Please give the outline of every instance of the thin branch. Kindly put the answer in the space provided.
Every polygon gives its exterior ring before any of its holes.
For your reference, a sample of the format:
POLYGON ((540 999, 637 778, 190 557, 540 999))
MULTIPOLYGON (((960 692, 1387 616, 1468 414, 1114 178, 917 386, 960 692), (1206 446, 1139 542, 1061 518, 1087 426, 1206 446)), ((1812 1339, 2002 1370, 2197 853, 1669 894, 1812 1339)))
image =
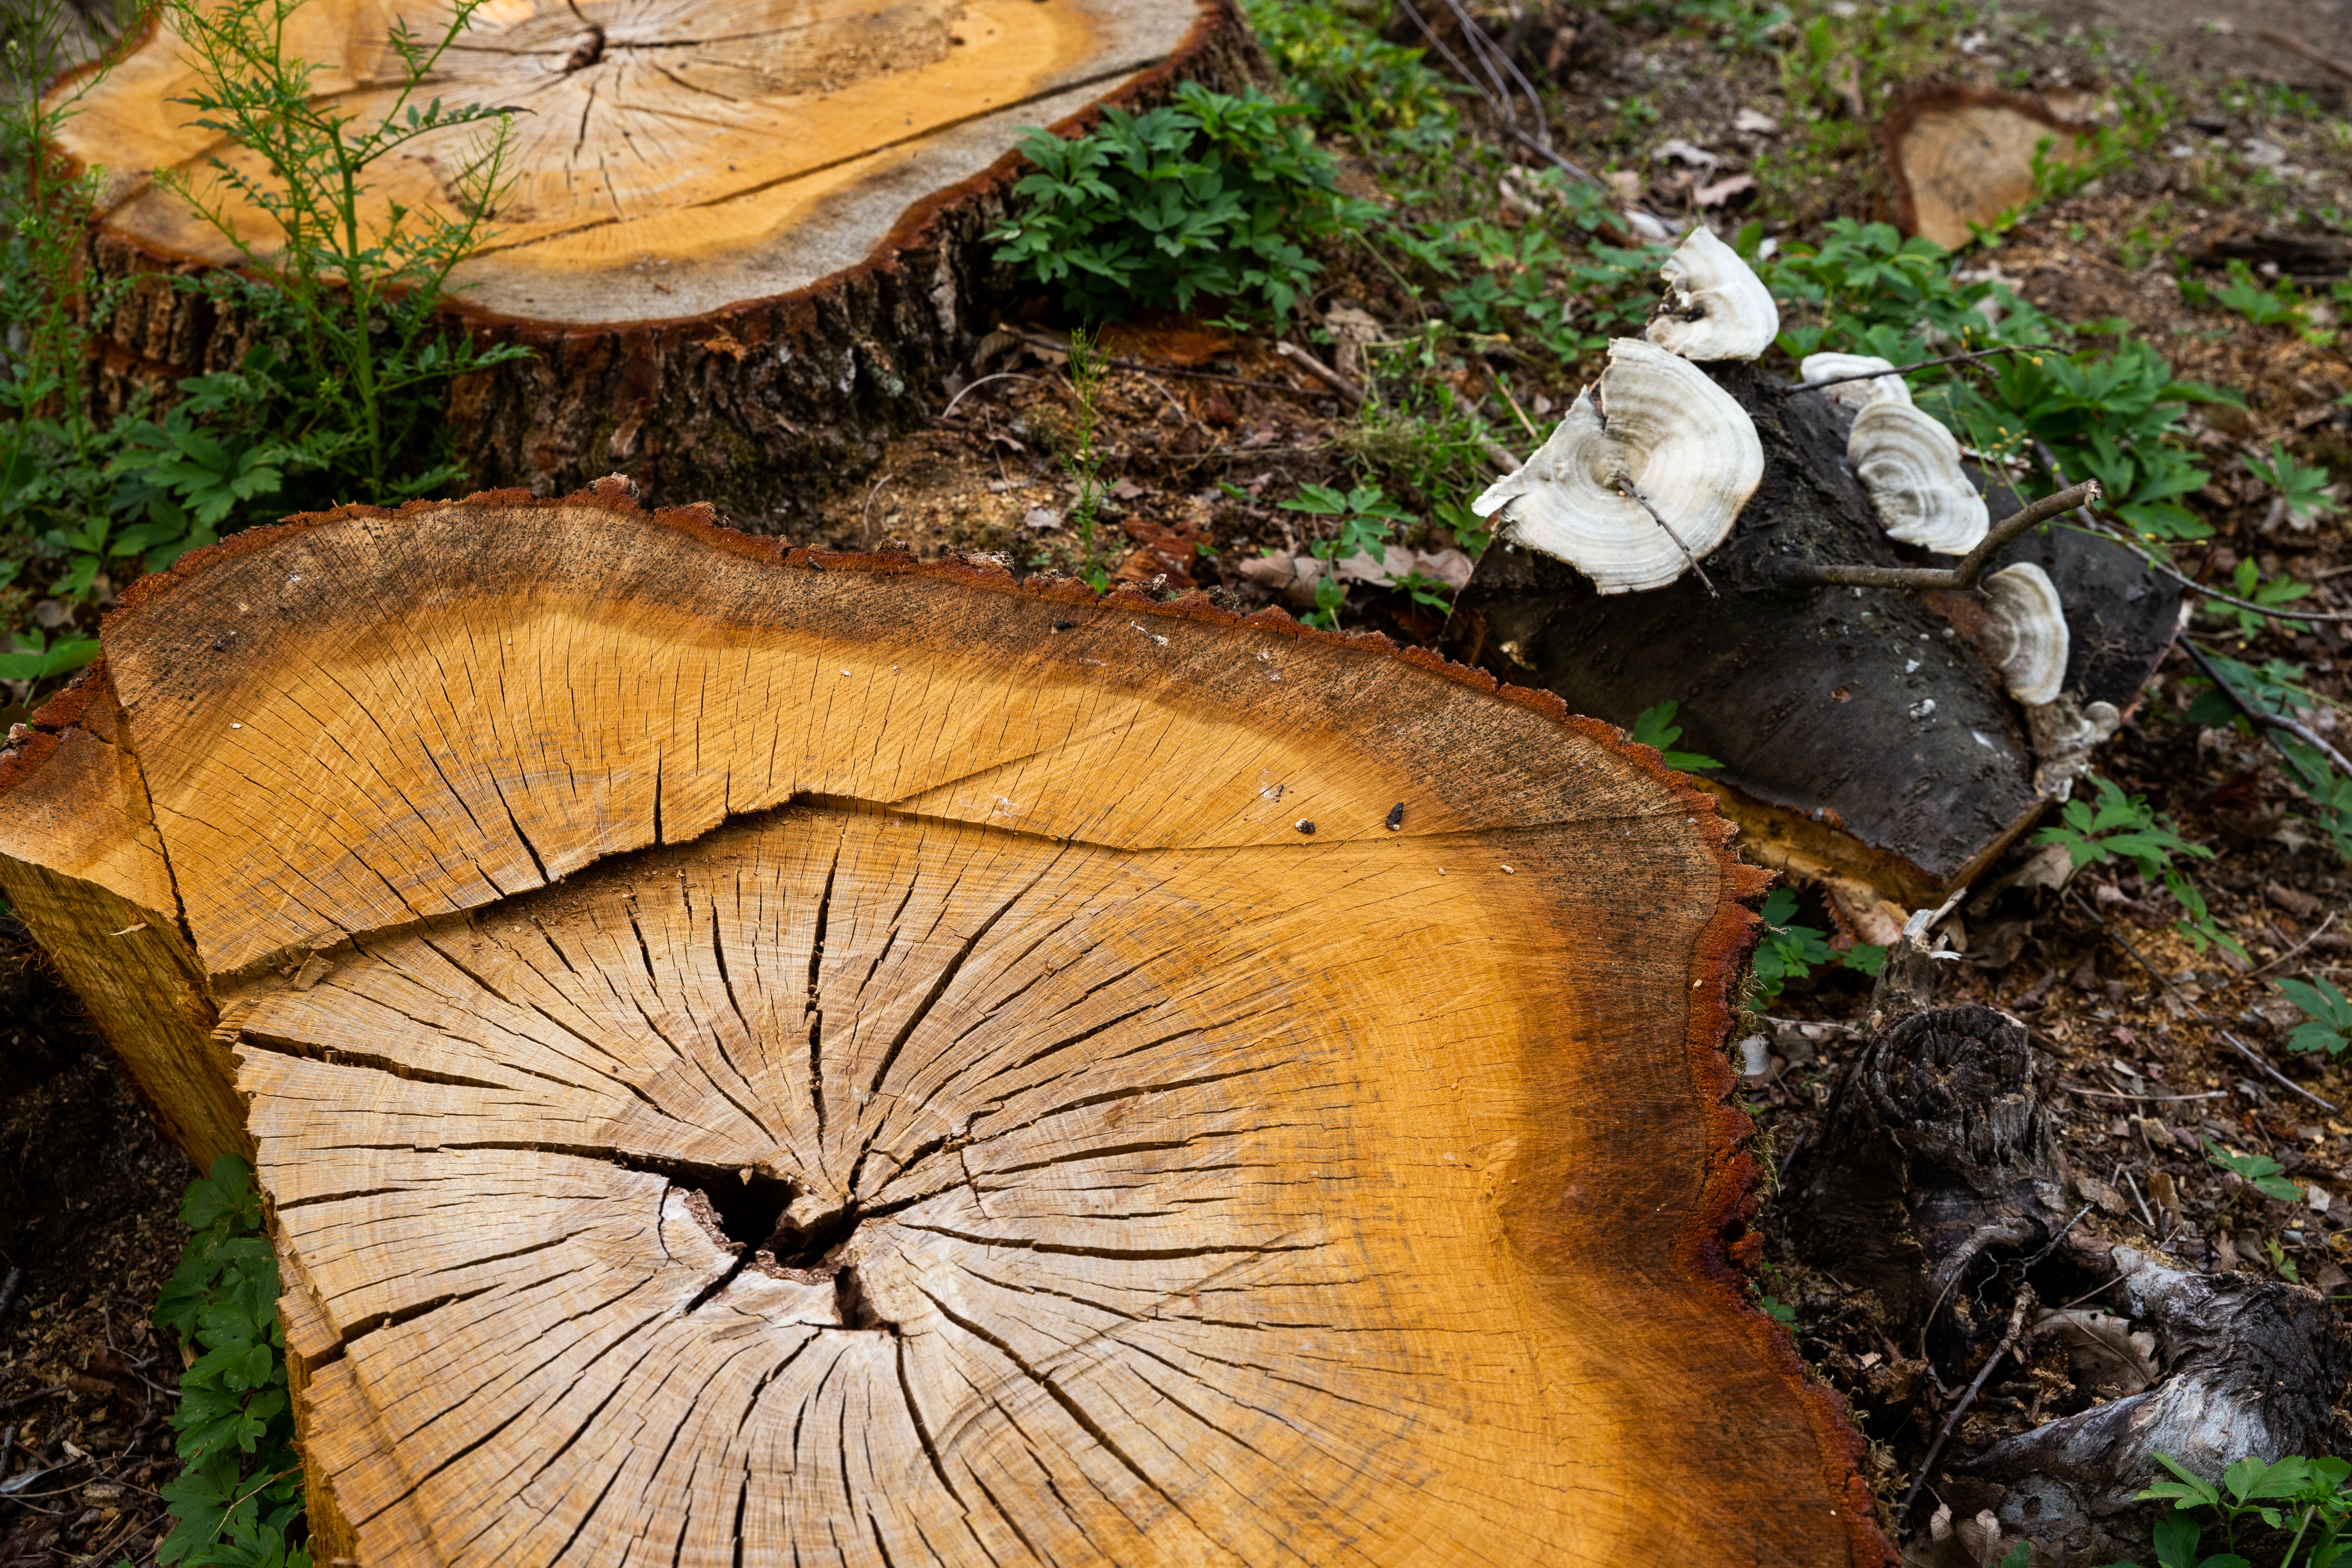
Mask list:
POLYGON ((2318 926, 2302 941, 2261 967, 2249 973, 2248 979, 2254 978, 2284 963, 2310 946, 2333 922, 2336 911, 2330 911, 2318 926))
POLYGON ((1027 381, 1035 381, 1041 378, 1024 374, 1006 372, 993 374, 979 378, 958 392, 938 417, 943 419, 950 416, 962 398, 979 387, 991 382, 1010 379, 1027 381))
POLYGON ((1351 409, 1360 407, 1367 398, 1364 391, 1343 374, 1324 363, 1317 355, 1286 341, 1277 341, 1274 345, 1275 352, 1323 383, 1336 392, 1351 409))
POLYGON ((2023 1331, 2024 1317, 2033 1295, 2029 1288, 2020 1288, 2007 1330, 2000 1341, 1945 1421, 1923 1459, 1912 1483, 1896 1511, 1897 1520, 1906 1519, 1941 1450, 1996 1367, 2011 1352, 2023 1331))
POLYGON ((1654 506, 1628 478, 1621 477, 1625 493, 1636 501, 1682 552, 1690 568, 1697 576, 1712 597, 1720 598, 1719 594, 1689 548, 1673 531, 1654 506))
POLYGON ((2044 348, 2048 345, 2006 344, 1982 350, 1927 359, 1884 370, 1861 372, 1798 383, 1780 388, 1783 395, 1822 389, 1848 383, 1902 374, 1920 369, 1953 363, 1979 361, 1997 355, 2044 348))
POLYGON ((2332 1114, 2338 1113, 2339 1108, 2288 1079, 2266 1059, 2220 1024, 2176 986, 2170 978, 2156 968, 2110 921, 2071 887, 2067 893, 2109 936, 2113 937, 2147 973, 2221 1037, 2273 1080, 2332 1114))
POLYGON ((1956 567, 1946 569, 1823 563, 1777 557, 1772 571, 1780 581, 1791 584, 1819 584, 1891 588, 1965 590, 1974 587, 1995 553, 2026 531, 2098 497, 2102 493, 2097 480, 2089 480, 2028 505, 1990 529, 1983 539, 1956 567))

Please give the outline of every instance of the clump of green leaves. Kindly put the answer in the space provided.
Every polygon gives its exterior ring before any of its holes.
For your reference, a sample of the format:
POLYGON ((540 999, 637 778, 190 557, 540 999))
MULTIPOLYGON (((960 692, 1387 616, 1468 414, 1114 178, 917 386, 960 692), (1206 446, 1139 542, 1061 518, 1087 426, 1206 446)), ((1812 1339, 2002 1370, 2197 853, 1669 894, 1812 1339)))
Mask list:
POLYGON ((1253 28, 1296 97, 1318 123, 1347 131, 1360 142, 1387 136, 1415 151, 1432 151, 1453 139, 1457 119, 1453 95, 1459 90, 1424 61, 1423 51, 1385 41, 1369 20, 1323 0, 1246 0, 1244 8, 1253 28))
MULTIPOLYGON (((2184 710, 2187 721, 2207 727, 2231 727, 2250 737, 2267 739, 2287 763, 2287 770, 2315 810, 2315 820, 2340 857, 2352 861, 2352 780, 2337 773, 2325 752, 2293 734, 2266 726, 2259 733, 2241 709, 2241 703, 2257 712, 2300 719, 2315 713, 2323 700, 2303 684, 2305 667, 2274 658, 2254 666, 2208 649, 2205 657, 2230 691, 2208 686, 2184 710)), ((2259 621, 2268 617, 2242 610, 2241 616, 2259 621)))
POLYGON ((288 1541, 303 1511, 302 1475, 296 1453, 282 1333, 276 1309, 281 1285, 248 1164, 233 1155, 215 1159, 208 1177, 192 1183, 180 1211, 192 1234, 185 1256, 163 1291, 152 1321, 200 1352, 181 1376, 181 1404, 172 1421, 184 1469, 160 1489, 175 1524, 155 1555, 168 1568, 310 1568, 310 1553, 288 1541))
MULTIPOLYGON (((2352 1463, 2332 1458, 2287 1457, 2269 1462, 2251 1456, 2227 1466, 2218 1488, 2165 1455, 2156 1456, 2175 1479, 2156 1481, 2135 1500, 2170 1502, 2174 1507, 2156 1522, 2152 1535, 2158 1568, 2252 1568, 2249 1560, 2239 1553, 2236 1529, 2255 1521, 2273 1531, 2293 1531, 2277 1568, 2329 1568, 2352 1560, 2352 1542, 2345 1541, 2345 1524, 2352 1515, 2352 1463), (2222 1527, 2225 1550, 2211 1555, 2202 1554, 2201 1528, 2192 1514, 2210 1510, 2222 1527)), ((2140 1568, 2137 1563, 2116 1563, 2111 1568, 2140 1568)))
POLYGON ((2095 790, 2095 801, 2084 800, 2079 793, 2062 808, 2060 823, 2041 829, 2034 842, 2063 846, 2074 868, 2122 860, 2134 865, 2147 881, 2161 882, 2184 911, 2175 929, 2200 953, 2216 942, 2243 955, 2242 944, 2215 921, 2200 890, 2177 863, 2175 858, 2212 858, 2211 848, 2185 840, 2170 819, 2158 815, 2143 795, 2128 794, 2105 777, 2093 773, 2085 780, 2095 790))
POLYGON ((1764 938, 1755 952, 1752 965, 1759 990, 1752 1006, 1760 1012, 1775 1002, 1790 981, 1808 979, 1817 969, 1843 965, 1866 976, 1875 976, 1884 965, 1886 949, 1875 944, 1855 943, 1843 952, 1828 945, 1828 931, 1795 922, 1800 905, 1793 890, 1784 887, 1771 889, 1759 911, 1764 938))
MULTIPOLYGON (((1304 485, 1297 496, 1279 503, 1281 509, 1332 520, 1329 531, 1310 542, 1307 552, 1324 565, 1316 584, 1317 608, 1307 619, 1309 625, 1334 629, 1346 591, 1335 570, 1337 563, 1360 554, 1383 559, 1399 524, 1414 521, 1412 514, 1387 499, 1380 487, 1366 485, 1342 491, 1328 486, 1304 485)), ((1438 608, 1445 608, 1448 601, 1425 587, 1415 587, 1413 596, 1438 608)))
POLYGON ((2202 1140, 2209 1162, 2216 1167, 2239 1176, 2249 1185, 2275 1201, 2291 1203, 2303 1201, 2305 1190, 2283 1174, 2284 1167, 2274 1159, 2266 1155, 2245 1155, 2229 1152, 2209 1137, 2202 1140))
POLYGON ((2325 1051, 2331 1056, 2341 1056, 2352 1042, 2352 1001, 2324 976, 2315 975, 2309 980, 2281 979, 2275 987, 2305 1016, 2305 1021, 2291 1031, 2287 1043, 2289 1049, 2306 1052, 2325 1051))
POLYGON ((2333 477, 2326 466, 2300 464, 2278 440, 2273 440, 2268 459, 2248 456, 2242 460, 2251 474, 2277 493, 2288 515, 2305 527, 2342 509, 2328 490, 2333 477))
POLYGON ((1666 767, 1686 772, 1714 771, 1726 765, 1706 755, 1673 749, 1684 731, 1675 721, 1680 704, 1670 700, 1643 710, 1628 735, 1633 742, 1657 749, 1666 767))
POLYGON ((1070 141, 1031 128, 1019 148, 1038 168, 1014 187, 1021 207, 992 237, 1001 242, 993 256, 1034 282, 1059 287, 1066 307, 1087 321, 1118 319, 1151 306, 1190 311, 1198 300, 1225 301, 1234 310, 1285 319, 1319 265, 1305 247, 1366 221, 1376 209, 1340 195, 1331 157, 1313 143, 1301 106, 1278 103, 1251 88, 1236 98, 1185 82, 1173 103, 1138 113, 1109 108, 1098 128, 1070 141))

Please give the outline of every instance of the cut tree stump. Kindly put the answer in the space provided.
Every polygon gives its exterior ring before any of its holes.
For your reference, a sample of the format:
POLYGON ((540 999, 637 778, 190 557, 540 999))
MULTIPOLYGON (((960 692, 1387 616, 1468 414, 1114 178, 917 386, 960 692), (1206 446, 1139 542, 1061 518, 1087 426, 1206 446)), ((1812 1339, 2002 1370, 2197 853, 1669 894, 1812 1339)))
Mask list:
POLYGON ((20 739, 0 774, 0 882, 192 1148, 249 1145, 273 1216, 315 1530, 367 1568, 467 1563, 1874 1563, 1886 1561, 1850 1427, 1747 1295, 1757 1179, 1722 1047, 1761 875, 1735 862, 1713 803, 1604 726, 1432 657, 1258 617, 896 556, 825 556, 712 529, 704 511, 639 513, 616 481, 593 495, 348 510, 240 536, 131 590, 92 674, 20 739))
MULTIPOLYGON (((1187 77, 1237 90, 1256 66, 1255 47, 1227 0, 830 0, 624 5, 614 0, 491 0, 445 58, 430 89, 446 100, 516 108, 515 183, 496 214, 494 240, 454 275, 453 320, 487 339, 527 344, 536 357, 459 383, 451 402, 459 455, 478 479, 555 493, 619 467, 653 488, 719 500, 746 516, 790 511, 925 412, 929 395, 1010 291, 985 235, 1005 216, 1020 127, 1078 125, 1107 103, 1139 107, 1187 77)), ((59 142, 76 165, 112 171, 88 256, 96 277, 139 279, 106 326, 100 401, 240 361, 251 329, 168 280, 236 264, 235 248, 149 177, 158 168, 204 174, 208 155, 254 161, 190 124, 193 76, 169 27, 150 30, 66 121, 59 142)), ((313 63, 319 89, 370 123, 388 102, 394 19, 436 36, 446 12, 418 0, 311 0, 294 16, 289 47, 313 63)), ((478 127, 424 140, 379 166, 365 216, 379 219, 387 203, 447 210, 478 127)), ((247 237, 266 250, 275 229, 251 210, 247 237)))
MULTIPOLYGON (((1765 476, 1727 542, 1702 563, 1714 591, 1694 573, 1655 591, 1602 595, 1572 566, 1506 542, 1487 551, 1456 601, 1444 636, 1448 654, 1508 679, 1538 681, 1580 711, 1631 728, 1643 710, 1674 700, 1684 748, 1727 764, 1698 780, 1743 826, 1748 856, 1827 886, 1846 919, 1889 919, 1878 901, 1929 908, 1986 868, 2044 809, 2023 714, 1971 637, 1986 618, 1974 594, 1787 585, 1774 569, 1788 560, 1898 566, 1950 565, 1952 561, 1888 540, 1844 458, 1852 412, 1747 364, 1706 366, 1753 416, 1765 450, 1765 476)), ((2044 567, 2060 595, 2073 630, 2065 692, 2127 710, 2178 626, 2179 590, 2121 547, 2064 524, 2022 534, 1994 555, 1993 568, 2028 561, 2044 567)), ((2015 498, 1997 486, 1986 491, 1996 520, 2016 510, 2015 498)), ((1866 942, 1892 942, 1900 915, 1885 931, 1856 930, 1866 942)))

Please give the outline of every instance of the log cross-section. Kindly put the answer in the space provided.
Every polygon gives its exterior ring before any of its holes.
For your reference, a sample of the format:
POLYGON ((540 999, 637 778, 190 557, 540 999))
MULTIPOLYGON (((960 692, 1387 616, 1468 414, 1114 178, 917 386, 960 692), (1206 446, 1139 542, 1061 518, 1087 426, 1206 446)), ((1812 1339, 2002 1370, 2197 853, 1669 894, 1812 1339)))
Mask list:
POLYGON ((0 773, 0 879, 165 1109, 241 1104, 285 1271, 287 1335, 320 1553, 382 1568, 430 1564, 1861 1563, 1885 1561, 1853 1435, 1740 1279, 1757 1178, 1721 1047, 1759 875, 1735 863, 1713 804, 1612 730, 1434 658, 1215 610, 889 557, 792 553, 608 493, 348 510, 239 538, 133 590, 107 628, 105 663, 0 773))

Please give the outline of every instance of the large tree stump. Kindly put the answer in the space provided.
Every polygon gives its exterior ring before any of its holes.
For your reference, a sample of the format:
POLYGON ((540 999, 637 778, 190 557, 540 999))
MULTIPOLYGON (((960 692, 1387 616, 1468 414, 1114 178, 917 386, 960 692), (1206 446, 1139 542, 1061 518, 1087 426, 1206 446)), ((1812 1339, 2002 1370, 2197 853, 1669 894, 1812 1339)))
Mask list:
MULTIPOLYGON (((431 89, 446 100, 516 107, 515 184, 496 215, 494 242, 456 272, 454 320, 469 330, 533 348, 534 359, 470 379, 452 399, 460 455, 479 479, 553 493, 619 467, 667 490, 718 499, 747 516, 782 510, 912 419, 1008 289, 984 235, 1004 216, 1018 127, 1078 123, 1102 105, 1152 102, 1183 77, 1236 89, 1250 76, 1255 49, 1227 0, 821 0, 806 5, 685 0, 649 8, 604 0, 491 0, 445 59, 431 89)), ((190 124, 193 76, 167 26, 140 40, 66 124, 60 142, 75 163, 114 172, 89 254, 97 276, 142 279, 108 325, 101 396, 236 363, 250 331, 166 277, 235 265, 235 248, 150 179, 157 168, 202 174, 208 155, 254 162, 190 124)), ((382 113, 396 62, 386 41, 394 18, 436 34, 446 14, 427 0, 311 0, 297 14, 289 46, 315 65, 318 88, 364 120, 382 113)), ((378 168, 367 209, 448 207, 474 130, 425 140, 378 168)), ((247 236, 267 251, 275 231, 254 211, 247 236)))
POLYGON ((279 1242, 316 1528, 362 1563, 1880 1563, 1853 1434, 1744 1289, 1756 1177, 1721 1048, 1759 875, 1733 861, 1712 803, 1607 728, 1430 657, 1214 610, 887 556, 818 555, 633 509, 614 489, 554 503, 511 494, 310 518, 206 551, 126 595, 96 673, 10 756, 8 802, 41 801, 70 831, 7 810, 0 883, 68 968, 147 1090, 216 1137, 232 1073, 279 1242))

